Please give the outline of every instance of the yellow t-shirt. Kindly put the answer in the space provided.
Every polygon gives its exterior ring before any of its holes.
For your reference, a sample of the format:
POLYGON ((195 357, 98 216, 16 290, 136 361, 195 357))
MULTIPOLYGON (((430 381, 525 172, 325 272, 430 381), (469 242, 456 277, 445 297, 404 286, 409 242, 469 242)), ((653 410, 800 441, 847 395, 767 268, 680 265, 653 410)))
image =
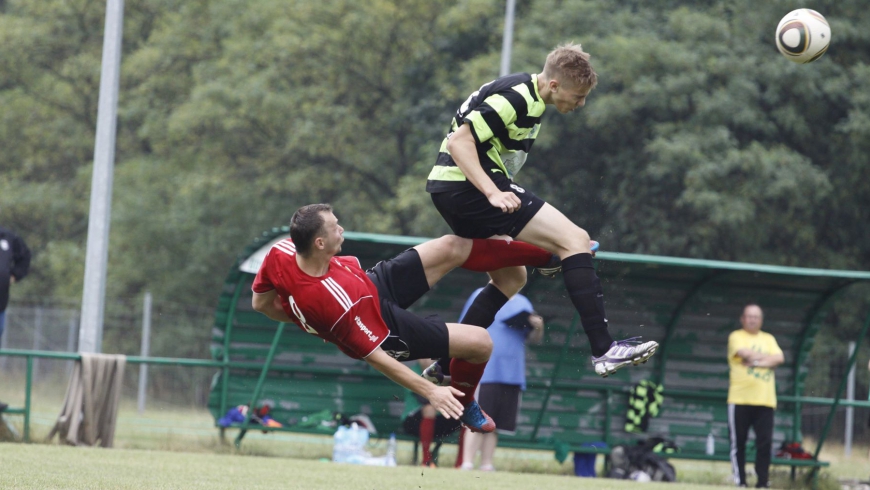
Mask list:
POLYGON ((738 350, 746 348, 766 355, 783 354, 775 339, 771 334, 761 331, 756 334, 751 334, 742 329, 734 331, 730 334, 728 344, 728 361, 730 369, 730 382, 727 402, 731 404, 765 406, 776 408, 777 403, 776 396, 774 369, 761 367, 744 366, 741 362, 741 358, 735 355, 738 350))

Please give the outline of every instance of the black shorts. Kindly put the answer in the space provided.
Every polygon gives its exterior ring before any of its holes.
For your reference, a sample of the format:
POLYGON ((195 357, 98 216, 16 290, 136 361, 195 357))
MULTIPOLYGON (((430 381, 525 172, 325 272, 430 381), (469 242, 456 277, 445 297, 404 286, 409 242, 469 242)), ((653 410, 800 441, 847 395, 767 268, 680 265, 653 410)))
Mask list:
POLYGON ((522 390, 520 386, 516 385, 499 383, 480 383, 477 398, 479 404, 484 411, 495 421, 498 433, 509 434, 513 435, 516 431, 517 422, 522 390))
POLYGON ((366 272, 378 290, 382 317, 390 330, 388 338, 381 344, 381 348, 393 357, 400 361, 414 360, 424 358, 435 358, 448 357, 449 349, 449 338, 446 323, 436 316, 432 316, 424 318, 406 310, 410 306, 429 290, 423 266, 417 251, 413 248, 406 250, 394 257, 380 262, 366 272))
POLYGON ((436 208, 456 235, 466 238, 487 238, 497 235, 507 235, 515 238, 542 207, 545 202, 533 193, 509 181, 505 180, 496 183, 500 190, 512 192, 521 199, 520 209, 512 213, 507 213, 491 205, 486 197, 477 189, 471 185, 463 189, 432 193, 431 198, 436 208))

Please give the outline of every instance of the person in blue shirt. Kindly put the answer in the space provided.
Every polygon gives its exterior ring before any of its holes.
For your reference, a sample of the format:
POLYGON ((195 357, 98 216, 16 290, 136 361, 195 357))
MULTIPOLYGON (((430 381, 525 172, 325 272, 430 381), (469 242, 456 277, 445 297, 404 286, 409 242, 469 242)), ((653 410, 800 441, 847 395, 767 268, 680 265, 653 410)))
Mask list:
MULTIPOLYGON (((517 293, 499 310, 492 325, 488 328, 493 344, 493 352, 479 384, 478 402, 496 423, 496 431, 488 434, 465 433, 461 469, 473 469, 474 456, 479 450, 481 454, 479 469, 483 471, 494 471, 493 460, 498 440, 498 433, 515 434, 522 391, 526 389, 525 371, 525 343, 540 343, 544 330, 544 322, 541 316, 535 313, 529 298, 517 293)), ((462 316, 483 288, 474 292, 466 303, 462 316)))

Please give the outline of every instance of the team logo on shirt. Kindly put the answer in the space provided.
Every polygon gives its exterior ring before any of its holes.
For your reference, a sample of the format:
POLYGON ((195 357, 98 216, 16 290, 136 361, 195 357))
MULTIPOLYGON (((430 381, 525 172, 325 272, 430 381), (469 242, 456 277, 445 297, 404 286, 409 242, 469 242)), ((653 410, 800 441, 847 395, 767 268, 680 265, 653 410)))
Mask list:
POLYGON ((372 331, 363 323, 359 316, 356 316, 354 319, 356 323, 362 332, 368 337, 371 342, 376 342, 379 338, 378 336, 374 335, 372 331))

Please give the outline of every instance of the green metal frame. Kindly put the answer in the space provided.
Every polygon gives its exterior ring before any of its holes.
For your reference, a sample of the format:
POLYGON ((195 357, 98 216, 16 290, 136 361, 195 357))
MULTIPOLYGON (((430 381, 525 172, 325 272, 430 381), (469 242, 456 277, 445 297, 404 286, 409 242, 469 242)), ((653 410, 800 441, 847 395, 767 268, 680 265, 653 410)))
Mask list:
POLYGON ((704 277, 692 285, 672 313, 671 317, 666 326, 666 334, 665 338, 661 343, 661 353, 659 351, 656 380, 659 385, 664 381, 668 354, 670 350, 670 340, 672 339, 676 325, 679 321, 686 307, 701 291, 705 285, 720 277, 725 274, 725 271, 716 271, 704 277))
POLYGON ((571 340, 571 338, 574 334, 579 320, 579 315, 576 314, 567 331, 565 341, 561 349, 560 355, 554 367, 552 376, 547 385, 546 393, 542 402, 542 408, 539 413, 530 437, 531 442, 535 440, 541 423, 552 393, 553 388, 556 384, 556 375, 560 372, 562 363, 571 340))
MULTIPOLYGON (((673 338, 687 309, 709 285, 733 273, 753 273, 822 278, 828 288, 806 288, 797 283, 793 285, 786 280, 774 281, 776 291, 810 292, 818 298, 807 311, 803 321, 793 322, 795 332, 800 327, 799 338, 795 344, 792 386, 787 389, 790 395, 779 395, 779 401, 795 404, 792 432, 794 440, 799 438, 801 421, 800 416, 802 404, 831 405, 830 420, 841 402, 839 391, 836 399, 826 399, 803 396, 805 373, 800 372, 822 322, 822 315, 839 293, 855 283, 870 282, 870 272, 858 271, 838 271, 766 265, 607 252, 598 252, 596 266, 602 261, 648 264, 652 267, 683 267, 699 269, 702 276, 682 281, 680 288, 694 280, 671 310, 663 326, 665 330, 653 375, 660 382, 664 381, 673 338)), ((224 299, 228 300, 224 330, 222 363, 221 412, 226 412, 228 381, 231 367, 236 365, 229 360, 229 349, 235 308, 245 283, 245 274, 239 271, 240 264, 255 251, 270 241, 290 231, 285 227, 266 232, 246 248, 233 266, 227 278, 224 299), (229 290, 235 292, 230 298, 229 290)), ((575 316, 567 331, 568 335, 555 362, 553 373, 544 389, 542 408, 535 421, 530 441, 509 441, 522 445, 536 440, 554 389, 565 384, 557 381, 557 375, 568 356, 570 338, 576 333, 578 320, 575 316)), ((345 233, 346 243, 383 244, 389 250, 398 246, 406 247, 425 242, 428 238, 349 232, 345 233)), ((571 388, 586 389, 603 393, 605 413, 604 438, 609 442, 611 438, 610 430, 612 398, 614 393, 624 394, 625 390, 613 386, 583 385, 571 384, 571 388)), ((252 408, 259 397, 269 370, 282 368, 271 365, 279 342, 280 332, 272 341, 265 364, 257 366, 261 372, 251 400, 252 408)), ((665 396, 725 400, 726 394, 718 392, 681 392, 665 389, 665 396)), ((247 418, 235 443, 238 446, 251 421, 247 418)), ((867 402, 849 402, 850 406, 870 406, 867 402)), ((532 276, 528 286, 534 288, 539 278, 532 276)), ((371 245, 363 245, 362 250, 372 250, 371 245)), ((819 449, 827 434, 827 429, 819 443, 819 449)), ((311 373, 317 368, 304 368, 311 373)), ((738 280, 746 282, 742 274, 738 280)))
POLYGON ((247 431, 250 427, 250 422, 253 414, 256 408, 256 404, 259 398, 269 370, 271 366, 277 347, 284 330, 286 323, 280 322, 276 331, 274 337, 257 383, 248 406, 248 410, 244 421, 235 442, 235 446, 239 448, 242 440, 247 431))
MULTIPOLYGON (((239 298, 243 289, 245 283, 244 276, 239 274, 227 315, 226 324, 226 329, 224 333, 223 356, 223 362, 229 363, 229 350, 231 334, 232 334, 233 320, 239 298)), ((227 401, 229 377, 229 366, 224 366, 222 371, 221 402, 220 413, 226 413, 227 409, 227 401)))
MULTIPOLYGON (((826 422, 814 454, 814 458, 817 459, 824 443, 829 430, 833 421, 833 416, 838 405, 842 403, 841 398, 849 376, 843 376, 837 391, 837 395, 834 399, 831 410, 828 415, 826 422)), ((870 325, 870 313, 865 320, 864 325, 856 341, 856 345, 861 346, 870 325)), ((846 368, 846 372, 850 372, 856 362, 859 349, 857 347, 851 355, 846 368)))
MULTIPOLYGON (((856 283, 853 279, 837 285, 823 293, 807 314, 804 329, 801 334, 792 369, 793 375, 793 395, 798 397, 803 393, 805 375, 800 372, 800 368, 806 361, 813 339, 821 327, 822 314, 831 302, 848 287, 856 283)), ((801 419, 800 415, 802 406, 800 401, 795 401, 794 422, 792 428, 792 440, 801 441, 801 419)))
MULTIPOLYGON (((247 369, 261 369, 261 380, 268 371, 284 372, 333 373, 337 370, 331 368, 275 366, 267 367, 263 363, 249 362, 228 362, 199 359, 127 356, 125 361, 130 364, 169 365, 191 367, 247 369)), ((25 357, 27 367, 25 393, 25 404, 23 409, 10 408, 4 413, 24 415, 24 438, 29 441, 29 430, 33 376, 33 358, 39 358, 76 361, 81 359, 81 355, 76 353, 12 349, 0 350, 0 356, 25 357)), ((842 406, 870 408, 870 401, 856 400, 844 400, 840 397, 832 399, 828 398, 780 395, 779 400, 783 402, 798 402, 816 405, 829 405, 835 408, 842 406)), ((551 386, 560 388, 569 387, 574 389, 603 392, 607 399, 615 393, 627 396, 629 388, 625 386, 615 386, 603 384, 571 383, 554 382, 551 386)), ((664 395, 672 398, 726 401, 727 393, 718 391, 665 390, 664 395)), ((868 317, 858 341, 862 341, 870 327, 870 315, 868 317)), ((361 373, 356 375, 381 379, 380 373, 361 373)), ((857 355, 853 354, 849 362, 849 368, 854 365, 857 355)), ((232 428, 245 428, 240 425, 236 425, 232 428)), ((256 427, 258 430, 271 428, 256 427)), ((280 337, 276 331, 275 340, 280 337)), ((290 427, 283 430, 295 430, 290 427)), ((842 387, 838 393, 842 393, 842 387)))

